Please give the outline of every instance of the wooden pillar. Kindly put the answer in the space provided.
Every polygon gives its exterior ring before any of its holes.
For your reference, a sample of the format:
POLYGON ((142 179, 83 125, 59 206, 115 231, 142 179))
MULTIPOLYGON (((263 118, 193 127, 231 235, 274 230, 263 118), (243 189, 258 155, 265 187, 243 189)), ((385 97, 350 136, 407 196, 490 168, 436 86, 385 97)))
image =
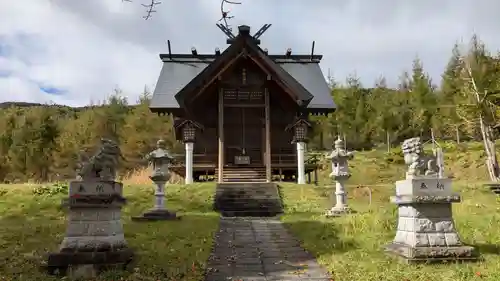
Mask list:
POLYGON ((223 122, 224 118, 223 95, 223 89, 219 87, 218 104, 218 182, 221 183, 223 182, 223 177, 224 157, 224 126, 223 122))
POLYGON ((265 146, 266 155, 265 153, 266 178, 267 182, 271 182, 272 178, 271 165, 271 134, 270 113, 270 101, 269 92, 267 88, 265 88, 264 96, 265 100, 265 146))

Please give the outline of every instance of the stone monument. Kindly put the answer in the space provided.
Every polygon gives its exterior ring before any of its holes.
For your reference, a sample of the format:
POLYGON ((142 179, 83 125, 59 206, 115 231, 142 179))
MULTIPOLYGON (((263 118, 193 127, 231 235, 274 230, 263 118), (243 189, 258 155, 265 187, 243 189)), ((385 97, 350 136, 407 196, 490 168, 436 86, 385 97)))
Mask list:
POLYGON ((391 197, 391 201, 398 205, 398 223, 396 235, 392 243, 386 246, 386 251, 404 258, 407 262, 418 261, 474 260, 478 257, 474 248, 463 244, 460 239, 454 224, 452 213, 452 203, 461 201, 460 195, 452 193, 451 186, 451 179, 440 176, 443 165, 436 165, 441 155, 426 155, 423 150, 423 146, 419 138, 412 138, 404 141, 402 146, 405 162, 408 166, 405 180, 396 181, 396 196, 391 197))
POLYGON ((152 167, 152 174, 150 177, 155 184, 154 203, 154 207, 142 215, 137 217, 131 218, 136 221, 145 221, 168 220, 175 220, 180 218, 173 212, 166 209, 165 204, 165 187, 170 178, 170 173, 169 166, 174 159, 166 149, 166 144, 164 140, 159 140, 157 143, 157 148, 153 151, 146 155, 146 159, 152 167))
POLYGON ((133 253, 125 241, 121 218, 121 209, 126 200, 123 196, 123 185, 115 180, 117 166, 121 153, 117 144, 111 140, 101 139, 101 146, 98 152, 84 163, 81 163, 77 178, 69 183, 69 198, 63 200, 63 205, 69 208, 67 230, 58 252, 49 254, 47 267, 50 274, 68 274, 73 278, 93 278, 103 269, 112 266, 125 266, 133 259, 133 253))
POLYGON ((332 173, 330 174, 330 178, 335 181, 336 190, 335 191, 336 201, 336 205, 326 212, 326 216, 331 217, 353 212, 347 203, 347 193, 345 189, 345 182, 349 179, 351 175, 348 168, 348 160, 352 159, 354 153, 345 150, 343 140, 339 137, 334 143, 334 149, 327 157, 327 159, 331 160, 332 166, 332 173))

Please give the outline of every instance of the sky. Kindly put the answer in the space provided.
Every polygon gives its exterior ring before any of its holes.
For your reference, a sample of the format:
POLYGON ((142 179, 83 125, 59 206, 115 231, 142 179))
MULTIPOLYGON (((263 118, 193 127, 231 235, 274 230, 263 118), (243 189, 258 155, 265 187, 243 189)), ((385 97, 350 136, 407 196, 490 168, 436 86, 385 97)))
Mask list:
MULTIPOLYGON (((166 39, 171 40, 173 53, 188 53, 195 46, 199 53, 213 53, 216 46, 222 50, 227 47, 225 35, 215 26, 220 17, 220 0, 162 0, 151 20, 144 20, 145 8, 140 4, 148 4, 149 0, 132 0, 128 2, 116 0, 0 0, 0 101, 48 102, 76 106, 81 106, 104 100, 118 88, 134 104, 145 86, 153 90, 162 65, 158 53, 167 53, 166 39)), ((284 54, 288 47, 295 54, 310 54, 312 40, 316 41, 314 53, 323 55, 321 66, 325 75, 329 73, 337 81, 343 82, 348 75, 358 75, 365 86, 372 86, 378 77, 384 76, 390 85, 396 85, 401 72, 411 69, 412 62, 417 56, 423 63, 425 69, 437 84, 456 42, 466 44, 475 32, 491 51, 500 50, 500 21, 496 15, 500 9, 500 0, 342 0, 338 1, 326 0, 242 0, 242 5, 227 5, 234 17, 230 22, 234 29, 241 24, 250 25, 254 34, 263 24, 270 23, 271 27, 261 38, 261 47, 274 54, 284 54)))

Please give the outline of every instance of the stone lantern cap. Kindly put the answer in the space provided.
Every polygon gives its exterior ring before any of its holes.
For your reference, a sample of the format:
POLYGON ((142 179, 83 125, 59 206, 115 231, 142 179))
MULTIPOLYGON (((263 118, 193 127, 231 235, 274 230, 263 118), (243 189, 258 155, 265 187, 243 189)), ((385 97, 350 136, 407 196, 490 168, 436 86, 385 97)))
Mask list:
POLYGON ((334 148, 330 154, 329 153, 328 158, 333 160, 342 159, 352 159, 354 156, 354 152, 351 152, 344 149, 344 141, 339 137, 334 143, 334 148))
POLYGON ((157 141, 157 148, 153 151, 148 154, 146 158, 151 161, 165 159, 173 159, 173 157, 171 156, 166 148, 166 144, 165 140, 161 139, 157 141))
POLYGON ((169 165, 173 162, 174 159, 166 149, 166 142, 161 139, 157 141, 157 149, 156 149, 148 154, 145 157, 152 166, 153 170, 151 176, 150 176, 153 181, 168 181, 170 177, 169 169, 169 165))

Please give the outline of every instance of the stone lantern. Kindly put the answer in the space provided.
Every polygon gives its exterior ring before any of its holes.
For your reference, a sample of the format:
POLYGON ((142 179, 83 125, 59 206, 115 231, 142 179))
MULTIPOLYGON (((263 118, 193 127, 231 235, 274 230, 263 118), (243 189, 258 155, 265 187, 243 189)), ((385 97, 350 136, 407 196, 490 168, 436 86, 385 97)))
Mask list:
POLYGON ((296 143, 297 155, 297 184, 305 184, 305 159, 304 155, 306 147, 308 129, 312 125, 304 119, 299 117, 296 122, 288 126, 285 130, 289 130, 293 129, 293 142, 296 143))
POLYGON ((155 197, 153 209, 143 214, 142 216, 132 218, 135 220, 170 220, 178 218, 175 212, 168 211, 165 207, 165 187, 171 176, 170 175, 169 165, 173 162, 174 158, 169 153, 166 149, 166 144, 164 140, 158 140, 156 149, 145 156, 152 167, 152 173, 150 177, 155 185, 155 190, 154 197, 155 197))
POLYGON ((326 212, 326 216, 338 216, 346 213, 350 213, 353 211, 348 207, 347 200, 347 194, 345 188, 345 183, 351 176, 348 167, 348 160, 353 159, 353 152, 349 152, 344 149, 344 144, 343 140, 339 137, 334 143, 334 150, 326 157, 331 160, 332 166, 332 172, 329 177, 336 182, 335 194, 336 198, 336 205, 326 212))

